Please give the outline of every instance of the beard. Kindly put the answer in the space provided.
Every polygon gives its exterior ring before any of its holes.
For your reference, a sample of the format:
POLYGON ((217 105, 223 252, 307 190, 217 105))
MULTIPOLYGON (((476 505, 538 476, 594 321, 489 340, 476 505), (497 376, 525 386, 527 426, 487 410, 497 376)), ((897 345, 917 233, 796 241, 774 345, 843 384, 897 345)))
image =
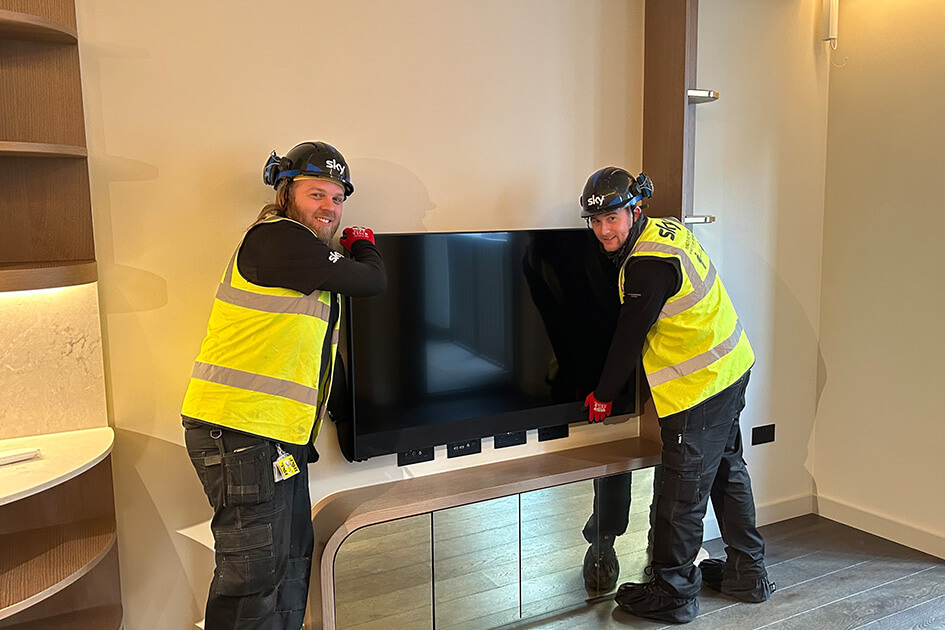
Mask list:
POLYGON ((330 244, 339 227, 339 223, 334 223, 330 225, 319 224, 315 226, 308 226, 313 230, 320 240, 326 244, 330 244))

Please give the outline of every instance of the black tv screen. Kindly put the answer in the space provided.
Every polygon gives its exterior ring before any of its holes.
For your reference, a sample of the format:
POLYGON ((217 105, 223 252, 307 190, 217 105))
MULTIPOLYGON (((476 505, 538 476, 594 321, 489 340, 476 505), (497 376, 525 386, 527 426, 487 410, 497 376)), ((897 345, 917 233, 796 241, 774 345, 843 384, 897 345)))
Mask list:
MULTIPOLYGON (((335 407, 342 450, 350 461, 507 433, 587 421, 584 399, 597 385, 613 333, 619 309, 616 268, 604 255, 592 232, 586 229, 545 229, 503 232, 380 234, 375 241, 387 265, 388 289, 381 296, 346 300, 344 331, 347 395, 341 409, 335 407)), ((633 412, 635 378, 631 378, 625 392, 615 401, 614 414, 633 412)))

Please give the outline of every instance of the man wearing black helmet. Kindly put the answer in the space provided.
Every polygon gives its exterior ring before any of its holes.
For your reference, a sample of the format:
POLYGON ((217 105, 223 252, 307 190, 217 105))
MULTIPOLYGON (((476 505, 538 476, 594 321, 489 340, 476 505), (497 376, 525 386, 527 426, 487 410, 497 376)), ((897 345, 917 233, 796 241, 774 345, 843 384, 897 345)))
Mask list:
POLYGON ((216 564, 206 608, 205 629, 300 629, 303 623, 314 542, 307 465, 317 460, 314 444, 325 415, 334 371, 340 316, 340 294, 358 297, 376 295, 386 288, 386 270, 369 228, 345 228, 339 241, 352 259, 330 248, 340 224, 344 200, 354 191, 345 159, 334 147, 322 142, 300 143, 281 158, 273 152, 264 168, 263 181, 276 189, 275 202, 264 207, 231 258, 217 291, 207 328, 182 407, 187 450, 214 511, 212 522, 216 564))
POLYGON ((661 427, 662 473, 656 487, 656 509, 653 526, 653 552, 647 584, 623 583, 614 598, 622 609, 637 615, 672 623, 690 622, 698 613, 698 594, 702 583, 744 602, 764 602, 774 590, 764 566, 764 542, 755 525, 755 511, 748 472, 743 460, 739 420, 754 356, 730 299, 711 261, 692 233, 675 219, 645 217, 640 204, 653 194, 653 184, 644 173, 635 178, 622 168, 608 167, 595 172, 588 180, 580 200, 585 218, 611 260, 619 267, 618 285, 621 308, 617 327, 598 386, 586 399, 591 421, 601 421, 610 414, 612 398, 624 385, 641 358, 661 427), (706 559, 697 567, 694 563, 702 541, 704 517, 710 495, 726 546, 727 559, 706 559))

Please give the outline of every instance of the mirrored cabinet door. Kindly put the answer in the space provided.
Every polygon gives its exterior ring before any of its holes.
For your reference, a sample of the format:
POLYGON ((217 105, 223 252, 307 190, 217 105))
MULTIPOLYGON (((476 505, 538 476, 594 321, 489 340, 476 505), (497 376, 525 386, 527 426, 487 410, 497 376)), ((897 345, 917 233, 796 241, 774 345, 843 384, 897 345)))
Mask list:
POLYGON ((426 514, 364 527, 354 532, 339 547, 335 560, 336 627, 341 630, 388 630, 433 628, 432 569, 432 515, 426 514))
POLYGON ((519 497, 515 495, 439 511, 433 513, 435 626, 439 630, 482 630, 502 626, 520 619, 519 579, 520 555, 519 522, 519 497))

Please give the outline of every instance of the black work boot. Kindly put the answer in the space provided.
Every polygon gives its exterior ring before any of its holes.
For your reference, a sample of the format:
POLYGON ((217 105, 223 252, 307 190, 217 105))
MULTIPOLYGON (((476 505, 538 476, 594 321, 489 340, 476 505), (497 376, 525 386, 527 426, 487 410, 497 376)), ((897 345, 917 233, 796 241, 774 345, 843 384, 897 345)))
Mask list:
POLYGON ((637 616, 677 624, 687 623, 691 621, 698 615, 699 606, 697 597, 687 598, 679 597, 676 593, 672 592, 662 583, 660 579, 654 576, 648 583, 625 583, 620 586, 615 596, 615 600, 621 609, 637 616))
POLYGON ((776 589, 776 583, 769 581, 767 577, 755 578, 729 579, 726 574, 726 561, 722 559, 707 559, 699 564, 703 582, 708 587, 746 603, 758 603, 766 601, 776 589))
POLYGON ((619 565, 614 546, 614 536, 604 536, 596 543, 591 544, 585 555, 583 565, 583 575, 585 587, 588 591, 603 592, 610 591, 615 587, 619 572, 619 565))

